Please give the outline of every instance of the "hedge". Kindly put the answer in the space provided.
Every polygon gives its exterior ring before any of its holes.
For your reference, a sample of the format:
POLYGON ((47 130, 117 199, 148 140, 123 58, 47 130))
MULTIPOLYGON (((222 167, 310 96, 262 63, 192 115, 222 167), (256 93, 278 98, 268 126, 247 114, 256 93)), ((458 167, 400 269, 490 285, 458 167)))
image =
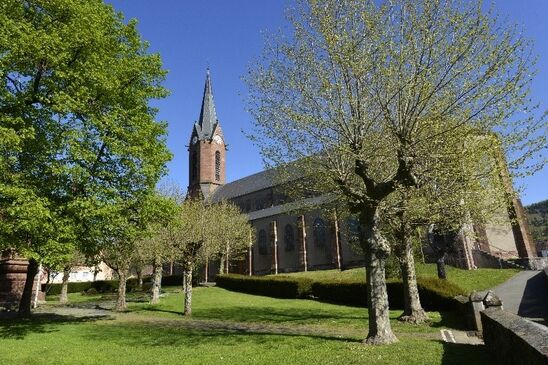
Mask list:
MULTIPOLYGON (((331 281, 316 281, 308 278, 284 276, 270 277, 258 277, 233 274, 218 275, 216 280, 217 286, 231 290, 279 298, 309 298, 339 304, 355 306, 366 306, 367 300, 367 287, 364 281, 353 280, 331 281)), ((465 294, 464 290, 449 282, 435 278, 418 277, 417 281, 422 305, 427 310, 454 310, 458 303, 453 299, 456 295, 465 294)), ((390 308, 397 309, 404 309, 403 285, 401 281, 393 280, 387 280, 387 286, 390 308)))
POLYGON ((312 280, 305 278, 293 278, 281 276, 277 277, 251 276, 247 276, 234 274, 225 274, 216 276, 216 285, 223 288, 236 291, 279 298, 305 298, 310 296, 313 282, 312 280))
MULTIPOLYGON (((117 291, 119 282, 118 280, 98 280, 100 281, 86 282, 68 282, 68 293, 72 293, 85 292, 92 288, 99 293, 109 293, 117 291)), ((172 276, 166 276, 162 277, 162 286, 171 286, 182 285, 182 275, 174 275, 172 276)), ((56 283, 54 284, 42 284, 42 291, 45 291, 47 295, 59 295, 61 291, 62 283, 56 283)), ((127 279, 126 288, 128 292, 134 291, 138 285, 138 280, 134 278, 127 279)), ((148 277, 143 280, 145 288, 150 286, 151 281, 152 283, 152 277, 148 277)))

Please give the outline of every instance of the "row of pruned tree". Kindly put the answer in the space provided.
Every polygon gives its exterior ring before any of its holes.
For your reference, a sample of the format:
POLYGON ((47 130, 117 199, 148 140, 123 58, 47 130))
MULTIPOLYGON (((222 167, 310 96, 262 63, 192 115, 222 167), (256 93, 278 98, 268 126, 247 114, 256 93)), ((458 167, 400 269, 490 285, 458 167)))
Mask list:
POLYGON ((464 224, 486 221, 507 202, 513 192, 506 174, 507 163, 512 173, 531 173, 543 167, 547 136, 544 115, 537 113, 528 96, 534 59, 531 45, 517 27, 499 21, 493 11, 484 9, 481 1, 447 0, 301 0, 289 16, 293 31, 290 36, 273 36, 267 42, 262 58, 254 62, 246 79, 250 89, 249 106, 255 120, 254 138, 266 160, 275 166, 293 163, 306 178, 305 190, 333 194, 345 210, 358 218, 360 227, 359 244, 365 256, 368 287, 369 332, 365 342, 371 344, 386 344, 398 341, 390 326, 385 274, 386 261, 393 250, 400 261, 409 304, 404 315, 415 322, 424 318, 417 291, 410 241, 412 227, 436 225, 439 234, 460 228, 464 224))

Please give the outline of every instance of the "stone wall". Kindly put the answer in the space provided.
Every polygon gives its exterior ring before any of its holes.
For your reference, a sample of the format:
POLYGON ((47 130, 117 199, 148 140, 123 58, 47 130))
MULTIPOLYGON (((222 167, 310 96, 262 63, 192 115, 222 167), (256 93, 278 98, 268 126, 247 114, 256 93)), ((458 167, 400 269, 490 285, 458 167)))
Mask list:
POLYGON ((495 359, 494 363, 501 364, 520 364, 527 365, 548 364, 548 327, 543 326, 518 316, 512 313, 502 310, 487 309, 481 313, 481 319, 485 344, 495 359))

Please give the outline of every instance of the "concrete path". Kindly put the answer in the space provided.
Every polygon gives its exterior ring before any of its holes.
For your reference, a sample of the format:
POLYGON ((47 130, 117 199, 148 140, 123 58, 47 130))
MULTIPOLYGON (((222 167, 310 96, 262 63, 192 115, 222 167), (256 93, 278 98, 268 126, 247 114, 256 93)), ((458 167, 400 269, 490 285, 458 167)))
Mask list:
POLYGON ((522 271, 509 280, 493 289, 496 294, 503 300, 503 309, 527 318, 547 321, 548 317, 548 282, 542 271, 522 271))

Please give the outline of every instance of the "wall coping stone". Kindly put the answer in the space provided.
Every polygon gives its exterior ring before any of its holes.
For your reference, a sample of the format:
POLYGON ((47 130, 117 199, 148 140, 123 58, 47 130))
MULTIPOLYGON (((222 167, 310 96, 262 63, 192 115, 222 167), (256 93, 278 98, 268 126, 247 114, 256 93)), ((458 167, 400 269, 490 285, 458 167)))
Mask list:
POLYGON ((548 364, 548 327, 542 325, 526 319, 507 311, 491 308, 481 312, 484 341, 486 345, 493 355, 499 359, 500 363, 505 364, 525 364, 529 365, 538 364, 548 364))

